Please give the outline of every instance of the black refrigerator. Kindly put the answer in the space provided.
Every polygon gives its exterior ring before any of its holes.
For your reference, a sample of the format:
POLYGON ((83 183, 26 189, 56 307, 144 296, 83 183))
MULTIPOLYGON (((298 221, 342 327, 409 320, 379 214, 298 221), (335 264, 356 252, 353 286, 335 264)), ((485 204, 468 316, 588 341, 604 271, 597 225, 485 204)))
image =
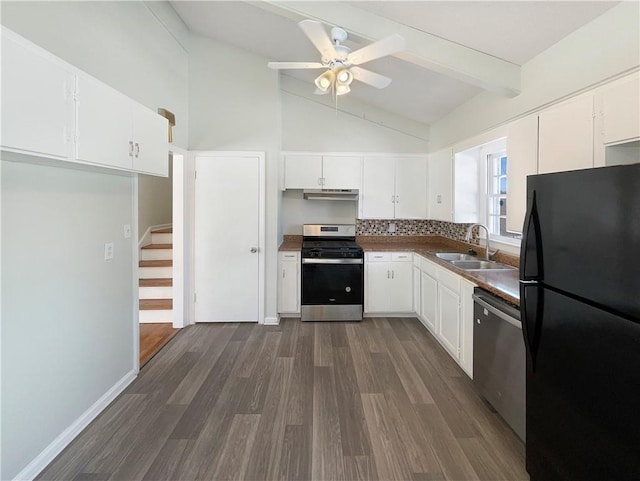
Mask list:
POLYGON ((527 360, 526 387, 526 466, 532 481, 640 480, 640 164, 529 176, 527 183, 527 207, 521 251, 520 284, 521 315, 527 360))

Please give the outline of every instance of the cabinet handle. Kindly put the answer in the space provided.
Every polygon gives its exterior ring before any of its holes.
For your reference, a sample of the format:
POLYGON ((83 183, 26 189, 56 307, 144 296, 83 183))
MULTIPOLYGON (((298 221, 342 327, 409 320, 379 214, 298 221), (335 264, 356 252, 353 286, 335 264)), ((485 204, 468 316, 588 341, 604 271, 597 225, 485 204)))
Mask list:
POLYGON ((394 279, 394 270, 391 271, 392 275, 391 278, 394 279))
POLYGON ((133 141, 129 141, 129 156, 133 157, 134 145, 133 141))
POLYGON ((139 150, 140 152, 139 144, 137 143, 135 143, 135 157, 138 158, 139 156, 139 150))
POLYGON ((399 203, 399 195, 396 195, 396 201, 394 202, 399 203))
POLYGON ((390 272, 388 269, 387 273, 387 277, 389 280, 390 276, 390 272))
POLYGON ((325 180, 326 180, 323 176, 322 179, 322 186, 326 185, 325 184, 325 180))
POLYGON ((320 185, 321 187, 322 183, 322 178, 318 178, 318 185, 320 185))
POLYGON ((283 270, 283 273, 282 278, 284 279, 286 275, 286 271, 283 270))
POLYGON ((394 203, 395 203, 395 197, 393 194, 391 197, 391 202, 394 203))

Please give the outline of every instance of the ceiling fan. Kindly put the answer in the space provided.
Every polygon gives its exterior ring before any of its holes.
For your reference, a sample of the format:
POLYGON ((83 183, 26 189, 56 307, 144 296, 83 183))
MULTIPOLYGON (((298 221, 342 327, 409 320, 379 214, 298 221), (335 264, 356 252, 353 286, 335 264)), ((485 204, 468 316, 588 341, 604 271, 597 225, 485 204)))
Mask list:
POLYGON ((274 69, 327 69, 314 80, 317 87, 316 94, 325 94, 331 91, 338 95, 342 95, 349 92, 352 81, 356 80, 380 89, 387 87, 391 82, 390 78, 357 66, 375 59, 401 51, 405 48, 405 41, 403 37, 397 34, 392 35, 352 52, 343 42, 348 38, 347 32, 339 27, 332 28, 330 38, 321 23, 308 19, 297 23, 321 54, 321 62, 269 62, 268 67, 274 69))

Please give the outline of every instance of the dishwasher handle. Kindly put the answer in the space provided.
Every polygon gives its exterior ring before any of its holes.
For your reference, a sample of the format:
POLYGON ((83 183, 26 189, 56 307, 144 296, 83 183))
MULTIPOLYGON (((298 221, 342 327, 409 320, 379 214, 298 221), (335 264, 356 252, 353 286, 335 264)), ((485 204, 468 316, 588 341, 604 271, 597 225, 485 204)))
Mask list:
POLYGON ((492 305, 488 303, 479 295, 473 294, 473 298, 475 303, 476 303, 501 319, 517 328, 522 329, 522 325, 520 321, 511 317, 507 314, 492 305))

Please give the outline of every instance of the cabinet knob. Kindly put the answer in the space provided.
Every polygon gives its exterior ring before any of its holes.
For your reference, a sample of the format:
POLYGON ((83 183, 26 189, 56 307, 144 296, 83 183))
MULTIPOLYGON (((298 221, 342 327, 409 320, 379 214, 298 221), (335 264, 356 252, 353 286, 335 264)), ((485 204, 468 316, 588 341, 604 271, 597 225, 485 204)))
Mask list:
POLYGON ((256 253, 258 252, 258 248, 256 247, 252 247, 250 250, 251 253, 256 253))

